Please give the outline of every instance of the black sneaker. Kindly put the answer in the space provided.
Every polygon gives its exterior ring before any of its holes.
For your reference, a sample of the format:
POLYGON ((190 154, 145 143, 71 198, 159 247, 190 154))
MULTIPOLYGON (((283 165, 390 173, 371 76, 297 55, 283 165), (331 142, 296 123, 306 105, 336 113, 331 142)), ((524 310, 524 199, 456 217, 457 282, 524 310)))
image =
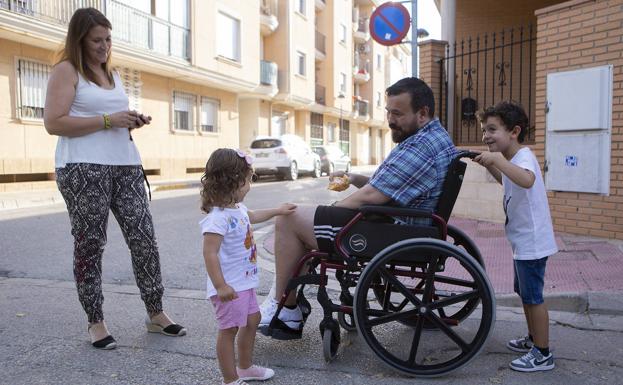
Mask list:
POLYGON ((527 353, 531 350, 533 346, 533 342, 530 340, 529 336, 526 336, 521 338, 515 339, 508 341, 506 346, 511 350, 517 352, 527 353))

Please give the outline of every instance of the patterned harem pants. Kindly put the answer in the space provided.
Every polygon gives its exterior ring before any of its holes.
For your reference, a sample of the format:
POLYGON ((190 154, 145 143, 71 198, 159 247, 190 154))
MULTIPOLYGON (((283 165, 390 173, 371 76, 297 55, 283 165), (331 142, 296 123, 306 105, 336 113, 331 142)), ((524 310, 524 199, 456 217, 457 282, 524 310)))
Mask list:
POLYGON ((141 166, 116 166, 81 163, 74 163, 56 169, 56 178, 58 187, 66 203, 69 214, 74 242, 74 258, 73 267, 79 300, 91 323, 103 321, 103 298, 101 274, 102 256, 107 239, 107 229, 109 210, 113 213, 120 227, 130 251, 135 279, 148 313, 152 315, 162 311, 162 298, 164 290, 162 284, 160 263, 154 229, 144 186, 144 178, 141 166))

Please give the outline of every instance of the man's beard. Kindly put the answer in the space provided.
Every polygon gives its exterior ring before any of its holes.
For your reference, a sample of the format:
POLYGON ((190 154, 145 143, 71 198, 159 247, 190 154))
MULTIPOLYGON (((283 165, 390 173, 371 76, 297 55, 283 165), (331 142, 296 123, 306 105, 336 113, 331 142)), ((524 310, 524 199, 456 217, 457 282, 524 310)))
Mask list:
POLYGON ((416 133, 418 129, 418 127, 414 127, 414 129, 409 133, 404 132, 402 128, 394 124, 390 124, 389 126, 391 130, 392 141, 395 143, 399 143, 403 141, 409 137, 410 136, 416 133))

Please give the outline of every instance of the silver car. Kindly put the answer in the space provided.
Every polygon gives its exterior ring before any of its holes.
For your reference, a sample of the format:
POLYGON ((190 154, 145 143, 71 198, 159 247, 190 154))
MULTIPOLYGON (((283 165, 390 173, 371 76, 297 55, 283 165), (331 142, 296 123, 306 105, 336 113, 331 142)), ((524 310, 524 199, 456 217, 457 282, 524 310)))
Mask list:
POLYGON ((344 154, 339 147, 330 145, 325 145, 321 146, 317 146, 313 147, 313 151, 320 156, 321 164, 321 172, 325 173, 328 175, 334 171, 342 171, 349 172, 351 167, 351 159, 348 155, 344 154))
POLYGON ((296 180, 301 173, 310 173, 314 178, 318 178, 321 174, 321 166, 319 156, 313 152, 308 144, 301 138, 295 135, 290 134, 286 134, 279 137, 258 137, 251 143, 249 151, 254 160, 253 165, 256 176, 269 175, 276 175, 279 179, 296 180))

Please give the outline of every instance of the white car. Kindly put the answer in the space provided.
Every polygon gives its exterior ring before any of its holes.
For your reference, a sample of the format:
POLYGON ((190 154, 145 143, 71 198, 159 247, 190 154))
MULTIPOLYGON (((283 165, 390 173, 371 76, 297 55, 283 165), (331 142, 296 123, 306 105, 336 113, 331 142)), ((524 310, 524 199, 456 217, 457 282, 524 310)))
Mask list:
POLYGON ((249 151, 254 160, 253 165, 255 174, 259 176, 264 175, 276 175, 281 179, 296 180, 300 173, 310 173, 315 179, 321 176, 321 166, 319 156, 311 150, 310 146, 301 138, 295 135, 290 134, 286 134, 279 137, 258 137, 251 143, 249 151))

